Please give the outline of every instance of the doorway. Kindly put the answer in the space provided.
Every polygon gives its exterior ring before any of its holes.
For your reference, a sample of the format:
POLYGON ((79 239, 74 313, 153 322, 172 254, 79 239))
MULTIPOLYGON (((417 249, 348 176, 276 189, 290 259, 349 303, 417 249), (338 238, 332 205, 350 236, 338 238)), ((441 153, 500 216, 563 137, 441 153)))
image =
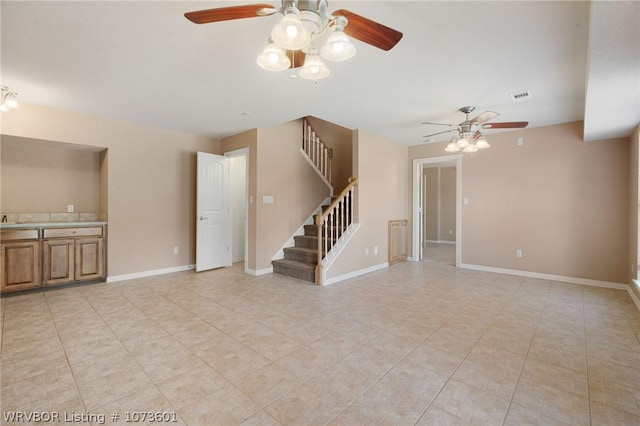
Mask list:
POLYGON ((462 174, 461 155, 451 155, 438 157, 415 159, 413 163, 413 220, 411 261, 429 260, 456 266, 461 265, 461 178, 462 174))
POLYGON ((231 151, 224 154, 230 161, 230 186, 231 222, 232 234, 231 241, 232 261, 234 265, 238 265, 243 264, 243 268, 247 273, 248 226, 248 163, 249 147, 237 150, 231 151))

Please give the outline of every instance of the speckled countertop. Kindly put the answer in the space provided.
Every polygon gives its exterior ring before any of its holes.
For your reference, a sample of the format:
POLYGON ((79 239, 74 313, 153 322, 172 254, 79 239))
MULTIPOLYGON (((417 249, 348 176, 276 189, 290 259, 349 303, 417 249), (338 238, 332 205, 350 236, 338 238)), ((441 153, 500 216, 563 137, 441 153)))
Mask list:
POLYGON ((30 223, 0 223, 0 229, 12 229, 16 228, 23 229, 54 228, 67 227, 98 226, 103 226, 108 224, 104 221, 95 221, 93 222, 52 222, 30 223))

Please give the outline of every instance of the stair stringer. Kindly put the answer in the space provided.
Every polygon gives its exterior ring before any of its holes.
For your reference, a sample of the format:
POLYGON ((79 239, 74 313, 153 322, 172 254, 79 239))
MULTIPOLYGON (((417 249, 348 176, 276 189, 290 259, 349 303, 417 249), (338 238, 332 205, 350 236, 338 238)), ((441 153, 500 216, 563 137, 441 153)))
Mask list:
POLYGON ((305 221, 291 236, 272 257, 271 261, 284 259, 284 248, 295 246, 295 242, 294 237, 304 235, 304 225, 314 225, 314 216, 322 212, 322 206, 327 204, 331 202, 331 197, 326 197, 320 204, 305 221))
POLYGON ((326 275, 332 265, 339 257, 341 253, 348 244, 350 240, 354 237, 360 226, 360 223, 351 223, 345 232, 341 236, 337 242, 332 248, 328 255, 323 259, 320 280, 320 285, 325 286, 331 284, 327 282, 326 275))

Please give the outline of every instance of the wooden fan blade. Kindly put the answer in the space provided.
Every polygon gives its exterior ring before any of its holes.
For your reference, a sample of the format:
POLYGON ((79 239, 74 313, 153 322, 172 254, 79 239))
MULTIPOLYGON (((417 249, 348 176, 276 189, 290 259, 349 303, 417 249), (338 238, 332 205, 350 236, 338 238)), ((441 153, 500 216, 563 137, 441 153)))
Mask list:
POLYGON ((494 118, 498 117, 500 114, 496 112, 492 111, 484 111, 484 112, 480 114, 474 118, 469 121, 474 124, 481 124, 494 118))
POLYGON ((482 128, 487 129, 508 128, 523 128, 527 126, 528 122, 524 121, 522 122, 509 122, 491 123, 487 123, 482 125, 482 128))
POLYGON ((431 134, 423 136, 423 138, 426 138, 442 134, 447 133, 454 131, 456 130, 454 129, 450 129, 452 130, 448 130, 431 134))
POLYGON ((295 51, 291 50, 287 50, 286 53, 287 56, 291 62, 290 70, 291 69, 293 69, 298 68, 303 66, 306 55, 302 50, 297 50, 295 51))
POLYGON ((348 23, 344 28, 344 32, 347 36, 352 37, 366 43, 383 50, 387 51, 393 48, 400 40, 403 36, 402 33, 393 29, 344 9, 333 11, 333 16, 343 16, 348 19, 348 23))
POLYGON ((269 15, 268 9, 272 9, 274 14, 277 10, 270 4, 251 4, 249 5, 244 5, 210 9, 184 13, 184 16, 193 23, 200 24, 255 17, 265 16, 269 15))

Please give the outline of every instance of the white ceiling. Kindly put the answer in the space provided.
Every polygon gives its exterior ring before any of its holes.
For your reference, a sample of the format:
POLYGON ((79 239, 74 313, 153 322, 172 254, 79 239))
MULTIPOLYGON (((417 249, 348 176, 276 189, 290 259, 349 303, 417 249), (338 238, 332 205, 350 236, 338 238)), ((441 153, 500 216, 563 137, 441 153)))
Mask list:
POLYGON ((476 113, 489 109, 502 113, 495 121, 530 121, 530 128, 586 119, 585 140, 629 136, 640 120, 640 2, 602 2, 590 12, 589 1, 469 1, 329 1, 329 10, 345 8, 403 32, 405 37, 388 53, 354 40, 358 53, 350 61, 328 64, 333 74, 317 83, 289 77, 290 72, 272 73, 260 69, 254 60, 265 45, 272 26, 279 20, 276 16, 196 25, 183 18, 184 12, 258 1, 83 1, 1 1, 1 83, 19 92, 19 101, 87 113, 208 136, 224 137, 257 127, 269 127, 310 114, 349 128, 360 128, 410 146, 424 142, 422 136, 444 128, 420 124, 423 120, 456 124, 465 118, 458 110, 463 105, 476 105, 476 113), (527 101, 513 102, 508 94, 529 89, 533 96, 527 101))

